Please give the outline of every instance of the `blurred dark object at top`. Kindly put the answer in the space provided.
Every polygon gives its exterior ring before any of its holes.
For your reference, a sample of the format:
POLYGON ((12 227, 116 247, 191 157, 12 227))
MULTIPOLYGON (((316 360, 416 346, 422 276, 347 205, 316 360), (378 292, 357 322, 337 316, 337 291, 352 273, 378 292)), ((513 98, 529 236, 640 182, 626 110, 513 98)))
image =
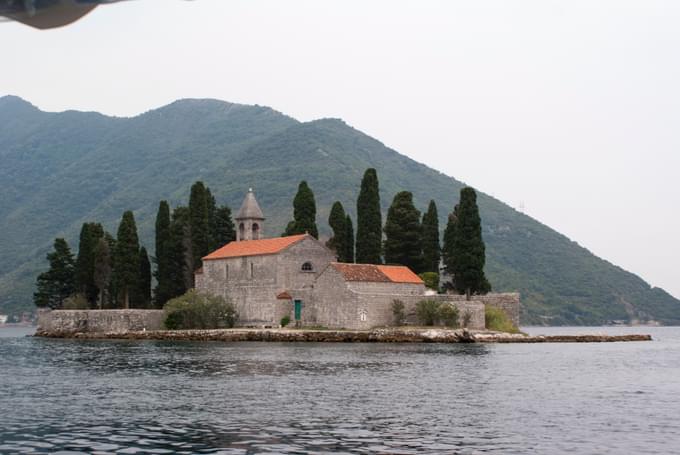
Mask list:
POLYGON ((101 4, 113 3, 124 0, 0 0, 0 16, 23 23, 32 27, 40 29, 49 29, 64 26, 76 21, 88 13, 101 4))

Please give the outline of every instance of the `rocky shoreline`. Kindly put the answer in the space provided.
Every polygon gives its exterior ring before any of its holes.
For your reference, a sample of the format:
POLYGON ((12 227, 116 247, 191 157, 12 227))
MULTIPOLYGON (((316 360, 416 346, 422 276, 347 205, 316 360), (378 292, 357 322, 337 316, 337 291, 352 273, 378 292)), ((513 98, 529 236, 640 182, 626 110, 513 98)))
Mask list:
POLYGON ((241 342, 246 341, 271 342, 361 342, 403 343, 536 343, 611 342, 652 341, 651 335, 642 334, 614 335, 595 334, 591 335, 532 335, 462 329, 424 328, 387 328, 364 331, 297 329, 250 329, 238 328, 240 329, 135 331, 121 332, 48 332, 40 330, 34 336, 54 338, 100 339, 139 340, 205 341, 241 342))

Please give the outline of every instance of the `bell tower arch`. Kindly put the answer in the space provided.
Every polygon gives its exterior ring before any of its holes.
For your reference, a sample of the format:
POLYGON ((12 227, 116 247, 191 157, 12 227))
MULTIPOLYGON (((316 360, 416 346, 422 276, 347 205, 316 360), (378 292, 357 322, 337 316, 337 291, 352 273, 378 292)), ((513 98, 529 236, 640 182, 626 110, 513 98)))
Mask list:
POLYGON ((245 197, 235 219, 236 221, 237 241, 250 240, 258 240, 264 237, 264 223, 265 219, 263 213, 258 204, 252 188, 249 188, 248 192, 245 197))

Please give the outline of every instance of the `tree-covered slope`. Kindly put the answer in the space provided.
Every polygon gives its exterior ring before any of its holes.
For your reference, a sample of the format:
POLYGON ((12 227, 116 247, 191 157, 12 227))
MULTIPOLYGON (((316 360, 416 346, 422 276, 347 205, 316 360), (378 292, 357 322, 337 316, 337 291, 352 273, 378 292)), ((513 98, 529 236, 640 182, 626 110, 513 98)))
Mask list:
MULTIPOLYGON (((4 187, 0 207, 0 252, 0 311, 29 308, 35 274, 44 267, 44 255, 55 236, 63 235, 73 242, 83 221, 100 220, 113 232, 123 210, 134 209, 144 244, 150 248, 155 211, 160 198, 170 199, 171 204, 185 203, 191 183, 201 178, 219 199, 236 209, 248 187, 254 187, 266 216, 265 235, 278 236, 292 216, 292 200, 301 179, 307 180, 315 194, 318 207, 318 222, 322 235, 328 234, 327 217, 333 201, 340 200, 356 222, 355 203, 361 178, 367 166, 378 168, 384 214, 394 194, 402 189, 412 191, 416 205, 424 211, 431 197, 438 203, 442 225, 457 199, 462 183, 395 152, 339 120, 328 119, 302 123, 265 107, 238 105, 211 100, 183 100, 133 118, 114 118, 82 112, 46 113, 15 97, 0 98, 0 183, 4 187)), ((493 198, 480 193, 479 200, 488 255, 487 275, 496 290, 519 290, 523 297, 523 323, 569 324, 599 324, 609 320, 654 319, 669 323, 680 323, 680 302, 660 289, 651 289, 643 280, 596 257, 562 235, 493 198)))

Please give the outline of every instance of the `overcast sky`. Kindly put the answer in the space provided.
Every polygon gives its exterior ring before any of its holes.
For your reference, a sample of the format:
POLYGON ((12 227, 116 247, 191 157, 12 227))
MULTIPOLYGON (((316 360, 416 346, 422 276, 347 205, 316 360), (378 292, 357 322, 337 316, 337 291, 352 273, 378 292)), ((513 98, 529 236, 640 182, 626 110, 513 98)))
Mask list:
POLYGON ((72 26, 43 32, 15 23, 0 23, 3 56, 0 74, 0 94, 17 94, 44 110, 93 110, 120 116, 134 115, 184 97, 207 97, 242 103, 267 105, 303 121, 336 116, 406 155, 489 193, 563 233, 600 256, 680 296, 680 1, 582 1, 388 0, 296 1, 280 0, 140 0, 102 6, 72 26))

